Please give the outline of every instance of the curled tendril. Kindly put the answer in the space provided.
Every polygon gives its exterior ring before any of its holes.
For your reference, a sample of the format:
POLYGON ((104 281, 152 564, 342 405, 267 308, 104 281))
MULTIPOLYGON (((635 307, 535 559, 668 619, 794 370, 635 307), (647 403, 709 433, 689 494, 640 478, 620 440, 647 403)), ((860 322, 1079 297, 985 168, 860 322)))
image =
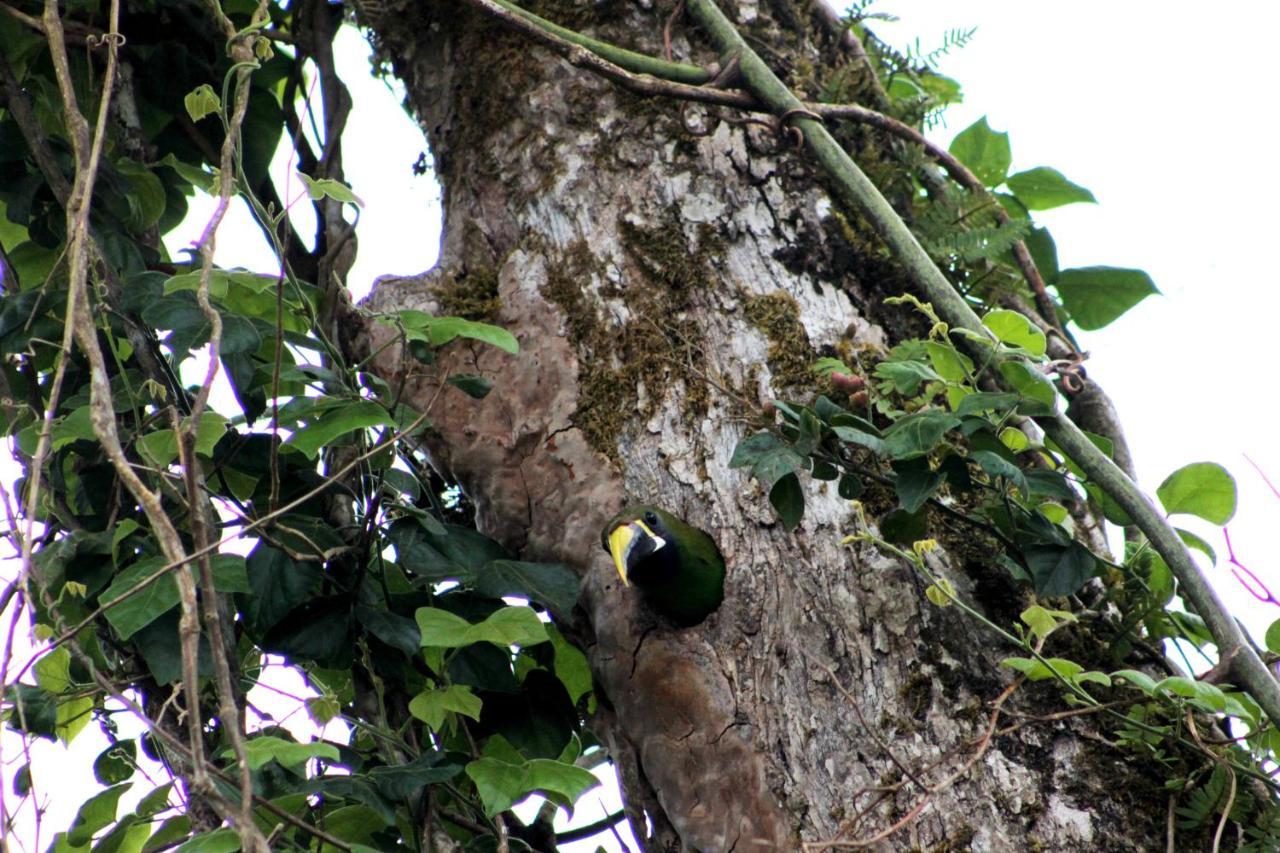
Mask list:
POLYGON ((1074 396, 1084 390, 1085 382, 1087 375, 1082 362, 1087 358, 1088 353, 1081 353, 1067 359, 1061 359, 1051 362, 1051 366, 1057 373, 1061 381, 1063 391, 1069 396, 1074 396))
POLYGON ((86 38, 86 43, 89 48, 96 48, 109 44, 118 50, 127 43, 127 39, 124 34, 116 32, 109 32, 105 33, 91 33, 86 38))
POLYGON ((776 132, 780 135, 786 135, 796 149, 803 149, 806 140, 803 131, 792 123, 793 119, 801 117, 821 122, 823 117, 805 108, 794 108, 786 111, 777 119, 776 132))

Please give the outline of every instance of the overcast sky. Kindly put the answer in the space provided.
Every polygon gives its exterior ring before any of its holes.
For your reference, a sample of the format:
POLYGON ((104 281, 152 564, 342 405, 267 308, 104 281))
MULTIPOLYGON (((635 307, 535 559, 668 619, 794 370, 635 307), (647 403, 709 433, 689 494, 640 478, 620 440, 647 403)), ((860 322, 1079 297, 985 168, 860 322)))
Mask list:
MULTIPOLYGON (((1232 470, 1240 484, 1240 511, 1230 527, 1237 553, 1262 577, 1278 581, 1275 538, 1280 502, 1246 461, 1247 455, 1279 483, 1274 356, 1280 318, 1280 279, 1275 266, 1280 175, 1271 158, 1272 41, 1280 30, 1280 3, 1220 3, 1213 8, 1166 2, 995 2, 991 0, 883 0, 872 8, 903 15, 905 22, 877 26, 889 42, 903 46, 919 36, 924 48, 939 44, 946 29, 978 27, 970 46, 943 59, 941 70, 963 83, 966 99, 932 135, 943 142, 981 116, 1011 136, 1015 170, 1050 165, 1095 192, 1099 205, 1077 205, 1036 216, 1056 236, 1062 267, 1103 264, 1145 268, 1165 295, 1147 300, 1103 332, 1081 336, 1092 355, 1088 368, 1117 402, 1143 482, 1150 493, 1171 470, 1192 461, 1215 460, 1232 470)), ((360 224, 360 258, 350 278, 361 294, 378 274, 419 272, 435 262, 439 196, 432 181, 409 173, 425 143, 382 83, 367 79, 359 38, 348 38, 344 55, 356 107, 347 130, 346 163, 353 187, 367 202, 360 224)), ((224 232, 222 264, 266 269, 268 261, 249 229, 224 232)), ((1221 567, 1210 571, 1248 624, 1260 633, 1280 612, 1255 605, 1221 567)), ((98 749, 85 733, 57 775, 82 772, 98 749)), ((64 827, 81 798, 62 790, 45 832, 64 827)), ((1224 553, 1221 530, 1189 523, 1224 553)), ((602 814, 593 792, 579 811, 589 822, 602 814)), ((188 235, 170 242, 175 248, 199 230, 193 219, 188 235)), ((6 738, 5 763, 13 759, 14 740, 6 738)), ((61 748, 40 747, 52 762, 61 748)))

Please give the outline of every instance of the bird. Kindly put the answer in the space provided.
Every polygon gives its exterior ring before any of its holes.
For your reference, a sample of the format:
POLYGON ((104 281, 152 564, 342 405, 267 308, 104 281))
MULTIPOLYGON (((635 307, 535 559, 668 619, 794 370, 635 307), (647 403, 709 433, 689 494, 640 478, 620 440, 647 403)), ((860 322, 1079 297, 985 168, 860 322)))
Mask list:
POLYGON ((666 510, 650 505, 633 505, 622 510, 605 525, 601 535, 602 546, 611 556, 624 586, 635 586, 650 609, 677 627, 689 627, 701 623, 721 605, 724 596, 725 562, 714 540, 705 532, 686 523, 666 510))

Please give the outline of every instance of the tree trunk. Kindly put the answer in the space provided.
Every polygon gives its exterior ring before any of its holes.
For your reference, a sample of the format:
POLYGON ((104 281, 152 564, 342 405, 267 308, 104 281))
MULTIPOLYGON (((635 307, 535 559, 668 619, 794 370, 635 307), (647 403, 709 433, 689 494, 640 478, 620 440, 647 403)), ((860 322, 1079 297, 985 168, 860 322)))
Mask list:
MULTIPOLYGON (((865 838, 904 820, 884 849, 1149 849, 1162 846, 1167 800, 1158 776, 1107 746, 1092 719, 1040 722, 987 741, 990 706, 1010 681, 998 660, 1015 653, 959 611, 932 606, 911 566, 869 545, 841 546, 855 528, 851 506, 826 484, 807 482, 804 522, 785 532, 756 482, 728 464, 737 441, 768 421, 770 400, 811 398, 816 387, 808 366, 823 354, 857 363, 911 332, 911 318, 881 303, 906 287, 853 215, 837 212, 809 163, 771 129, 705 108, 632 97, 452 2, 378 4, 377 36, 429 138, 445 200, 445 236, 439 267, 416 278, 380 280, 367 306, 378 311, 414 308, 484 317, 511 330, 522 344, 519 356, 456 345, 446 363, 425 367, 388 348, 375 361, 381 374, 404 382, 407 399, 431 411, 433 459, 476 503, 480 527, 527 559, 564 561, 583 573, 582 633, 598 682, 601 711, 593 723, 618 762, 630 811, 652 821, 649 849, 798 849, 802 841, 865 838), (659 504, 713 535, 729 566, 724 605, 703 624, 682 631, 657 624, 621 585, 599 544, 603 522, 631 501, 659 504), (496 385, 479 404, 438 383, 441 368, 485 374, 496 385)), ((841 63, 860 79, 807 0, 738 0, 737 19, 793 84, 816 86, 814 68, 841 63)), ((930 556, 934 570, 1001 624, 1012 624, 1030 599, 995 561, 997 550, 977 531, 933 517, 942 546, 930 556)), ((553 19, 657 56, 670 4, 547 0, 533 7, 553 19)), ((910 185, 880 139, 849 132, 843 139, 889 195, 910 185)), ((682 20, 675 25, 675 55, 707 64, 714 60, 697 32, 682 20)), ((1023 687, 1006 706, 1044 712, 1063 709, 1053 690, 1023 687)), ((889 507, 892 494, 864 494, 870 516, 889 507)), ((387 333, 372 325, 364 332, 375 347, 387 333)))

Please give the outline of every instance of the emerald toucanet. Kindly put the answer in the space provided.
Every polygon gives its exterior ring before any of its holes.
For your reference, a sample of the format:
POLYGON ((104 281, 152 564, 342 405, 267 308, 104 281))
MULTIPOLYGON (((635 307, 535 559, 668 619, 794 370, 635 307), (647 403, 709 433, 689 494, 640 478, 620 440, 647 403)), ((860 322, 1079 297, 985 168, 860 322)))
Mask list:
POLYGON ((683 627, 698 624, 719 607, 723 599, 725 563, 714 541, 704 532, 689 525, 662 509, 644 504, 625 508, 604 527, 601 538, 604 549, 610 553, 624 585, 635 585, 651 609, 674 624, 683 627))

